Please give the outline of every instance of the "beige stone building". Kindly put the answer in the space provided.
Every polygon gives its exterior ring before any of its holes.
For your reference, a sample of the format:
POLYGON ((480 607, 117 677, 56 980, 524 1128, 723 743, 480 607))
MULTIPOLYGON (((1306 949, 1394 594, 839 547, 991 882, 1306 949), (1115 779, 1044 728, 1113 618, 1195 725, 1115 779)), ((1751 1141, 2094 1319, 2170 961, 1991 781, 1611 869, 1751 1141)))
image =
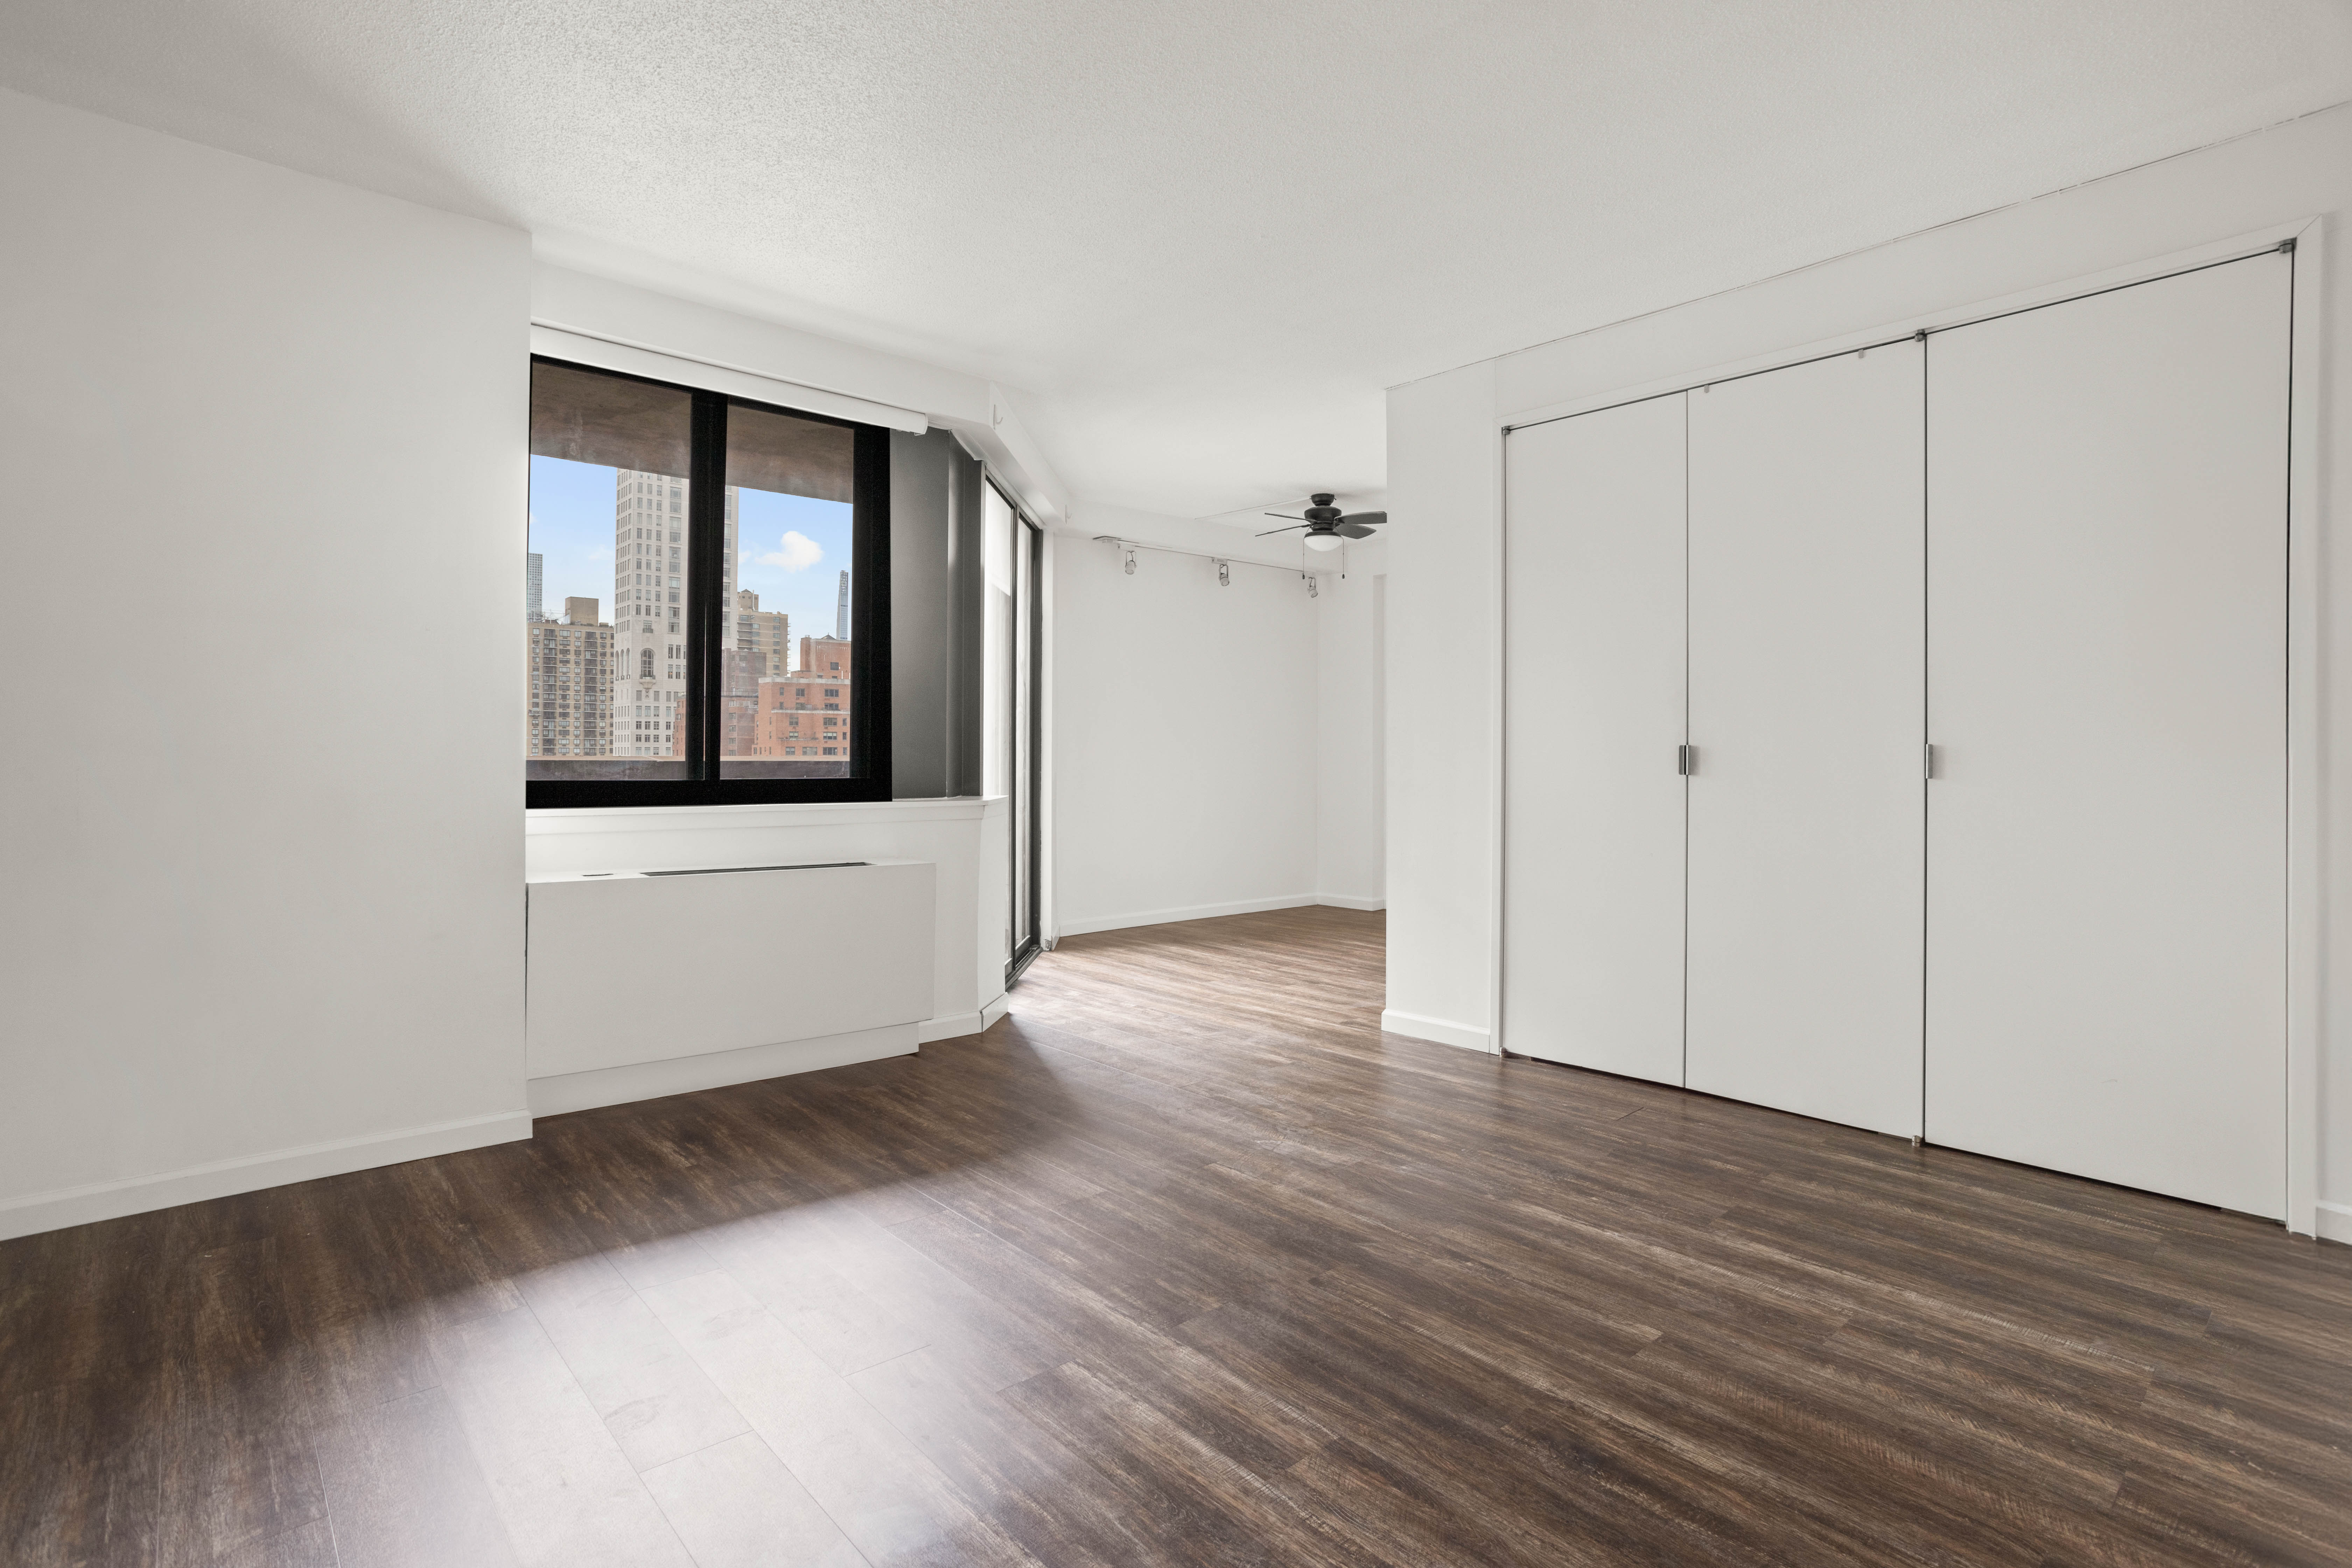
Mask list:
POLYGON ((787 674, 791 658, 790 616, 786 612, 761 612, 757 592, 739 589, 735 595, 736 647, 751 657, 749 662, 753 679, 781 678, 787 674))

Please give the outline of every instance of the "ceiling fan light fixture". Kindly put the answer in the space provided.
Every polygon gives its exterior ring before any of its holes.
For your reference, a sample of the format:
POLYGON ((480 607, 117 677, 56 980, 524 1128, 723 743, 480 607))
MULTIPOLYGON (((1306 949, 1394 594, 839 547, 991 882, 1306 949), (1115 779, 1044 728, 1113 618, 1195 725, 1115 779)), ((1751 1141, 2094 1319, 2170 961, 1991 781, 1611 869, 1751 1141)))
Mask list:
POLYGON ((1303 516, 1268 511, 1265 516, 1291 520, 1291 527, 1260 531, 1256 537, 1271 537, 1282 533, 1303 531, 1305 542, 1311 548, 1323 551, 1337 549, 1345 540, 1368 538, 1387 521, 1384 510, 1345 514, 1333 503, 1335 497, 1331 492, 1317 492, 1311 499, 1314 504, 1305 509, 1303 516))

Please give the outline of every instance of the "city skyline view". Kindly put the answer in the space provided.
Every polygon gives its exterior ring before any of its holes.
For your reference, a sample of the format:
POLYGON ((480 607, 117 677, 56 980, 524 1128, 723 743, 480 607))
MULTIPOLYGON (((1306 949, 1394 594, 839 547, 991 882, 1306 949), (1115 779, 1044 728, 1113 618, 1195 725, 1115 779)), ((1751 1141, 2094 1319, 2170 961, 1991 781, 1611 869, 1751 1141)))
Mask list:
MULTIPOLYGON (((738 487, 738 553, 734 586, 759 594, 761 610, 790 615, 795 647, 800 633, 828 634, 835 626, 840 572, 851 567, 852 504, 738 487)), ((560 619, 566 597, 595 598, 605 619, 612 619, 614 603, 614 508, 618 468, 536 455, 531 458, 528 550, 541 558, 541 613, 560 619)))
MULTIPOLYGON (((674 776, 688 754, 685 561, 692 547, 689 486, 676 474, 535 455, 526 591, 528 722, 526 753, 534 767, 612 767, 644 776, 674 776), (608 483, 613 496, 609 546, 592 541, 586 515, 597 490, 608 483), (583 577, 606 593, 569 593, 583 577)), ((844 556, 854 535, 852 505, 730 483, 718 511, 728 567, 722 585, 719 683, 719 754, 727 770, 760 769, 745 776, 822 776, 849 769, 853 642, 811 627, 793 645, 791 612, 761 605, 759 590, 743 583, 790 584, 820 573, 827 562, 826 534, 844 556), (790 519, 811 530, 778 526, 790 519)), ((851 585, 848 569, 832 570, 834 626, 844 632, 851 585)))

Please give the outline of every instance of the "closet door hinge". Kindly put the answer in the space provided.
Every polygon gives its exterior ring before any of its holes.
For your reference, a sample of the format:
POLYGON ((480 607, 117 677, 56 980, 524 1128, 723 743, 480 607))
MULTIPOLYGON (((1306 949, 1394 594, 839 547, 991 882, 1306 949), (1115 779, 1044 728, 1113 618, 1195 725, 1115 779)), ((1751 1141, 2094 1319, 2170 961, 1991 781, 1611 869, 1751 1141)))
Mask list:
POLYGON ((1679 776, 1689 777, 1696 773, 1696 751, 1695 745, 1682 744, 1677 747, 1676 772, 1679 776))
POLYGON ((1932 743, 1923 744, 1923 779, 1933 780, 1936 776, 1936 748, 1932 743))

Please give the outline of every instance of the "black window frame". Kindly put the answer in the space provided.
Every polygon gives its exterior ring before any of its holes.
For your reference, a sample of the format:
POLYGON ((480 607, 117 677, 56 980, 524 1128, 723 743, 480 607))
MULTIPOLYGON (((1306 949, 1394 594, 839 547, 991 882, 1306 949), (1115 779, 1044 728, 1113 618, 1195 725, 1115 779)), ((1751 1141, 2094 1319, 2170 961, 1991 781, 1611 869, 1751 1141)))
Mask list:
MULTIPOLYGON (((1006 780, 1013 811, 1026 818, 1026 854, 1014 856, 1010 916, 1013 946, 1005 967, 1005 987, 1011 989, 1042 951, 1042 904, 1044 641, 1044 529, 1003 485, 996 489, 1012 511, 1016 559, 1025 553, 1027 594, 1014 607, 1014 622, 1026 621, 1027 659, 1019 658, 1023 639, 1015 629, 1009 664, 1008 697, 1015 718, 1023 713, 1022 687, 1027 684, 1026 724, 1008 722, 1008 731, 1016 754, 1008 760, 1006 780), (1027 789, 1021 789, 1023 748, 1027 752, 1027 789), (1022 918, 1024 878, 1026 881, 1026 920, 1022 918)), ((1014 583, 1025 581, 1016 563, 1014 583)))
POLYGON ((686 517, 688 522, 685 631, 688 738, 686 779, 526 780, 526 810, 551 810, 724 805, 885 801, 892 798, 890 741, 890 432, 885 427, 549 355, 532 354, 531 362, 676 390, 692 398, 686 517), (848 718, 851 756, 863 773, 852 777, 722 778, 722 668, 727 410, 736 406, 853 430, 851 644, 855 650, 848 718))

